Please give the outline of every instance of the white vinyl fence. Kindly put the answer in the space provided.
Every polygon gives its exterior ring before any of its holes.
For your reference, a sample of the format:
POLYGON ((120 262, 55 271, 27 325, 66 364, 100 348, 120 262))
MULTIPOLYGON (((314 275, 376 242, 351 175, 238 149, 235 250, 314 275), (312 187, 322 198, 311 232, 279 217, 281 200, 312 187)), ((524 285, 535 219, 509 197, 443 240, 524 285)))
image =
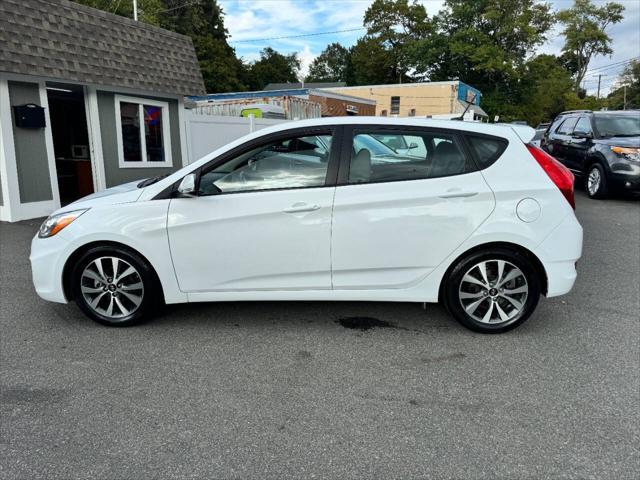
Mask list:
POLYGON ((196 113, 192 110, 186 109, 184 117, 187 145, 187 155, 190 164, 205 155, 236 139, 260 129, 287 121, 278 119, 249 118, 226 116, 216 116, 196 113))

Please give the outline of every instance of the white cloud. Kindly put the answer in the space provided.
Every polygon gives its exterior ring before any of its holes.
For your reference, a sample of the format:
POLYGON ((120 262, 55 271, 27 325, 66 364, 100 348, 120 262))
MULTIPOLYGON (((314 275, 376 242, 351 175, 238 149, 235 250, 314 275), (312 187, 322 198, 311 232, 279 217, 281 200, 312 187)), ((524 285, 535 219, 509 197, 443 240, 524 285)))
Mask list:
POLYGON ((302 51, 298 54, 298 58, 299 58, 301 62, 301 66, 299 74, 299 77, 302 81, 307 75, 311 64, 317 55, 311 52, 309 45, 305 45, 302 51))

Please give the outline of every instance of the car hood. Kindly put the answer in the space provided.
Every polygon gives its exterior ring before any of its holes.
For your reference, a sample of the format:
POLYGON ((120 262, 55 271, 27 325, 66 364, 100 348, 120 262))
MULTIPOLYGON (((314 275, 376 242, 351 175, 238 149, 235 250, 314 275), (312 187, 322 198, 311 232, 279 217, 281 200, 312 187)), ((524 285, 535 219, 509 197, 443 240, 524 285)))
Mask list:
POLYGON ((84 208, 89 208, 104 205, 110 205, 133 202, 137 201, 144 189, 136 187, 140 183, 140 179, 135 181, 113 187, 91 194, 72 203, 59 210, 59 212, 76 210, 84 208))
POLYGON ((614 137, 602 138, 594 140, 594 143, 612 146, 631 147, 640 148, 640 137, 635 136, 633 137, 614 137))

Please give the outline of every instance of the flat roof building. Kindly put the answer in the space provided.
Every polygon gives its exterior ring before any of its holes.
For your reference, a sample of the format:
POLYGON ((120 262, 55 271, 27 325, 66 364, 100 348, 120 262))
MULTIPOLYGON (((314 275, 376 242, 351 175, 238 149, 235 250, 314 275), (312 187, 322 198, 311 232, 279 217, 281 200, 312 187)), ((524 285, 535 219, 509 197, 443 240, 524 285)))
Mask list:
POLYGON ((377 102, 375 116, 398 116, 402 117, 411 116, 427 117, 437 115, 462 114, 471 102, 469 109, 474 111, 474 119, 486 118, 486 114, 480 106, 481 95, 480 91, 458 80, 453 81, 431 82, 343 87, 333 87, 322 89, 343 95, 348 95, 377 102))

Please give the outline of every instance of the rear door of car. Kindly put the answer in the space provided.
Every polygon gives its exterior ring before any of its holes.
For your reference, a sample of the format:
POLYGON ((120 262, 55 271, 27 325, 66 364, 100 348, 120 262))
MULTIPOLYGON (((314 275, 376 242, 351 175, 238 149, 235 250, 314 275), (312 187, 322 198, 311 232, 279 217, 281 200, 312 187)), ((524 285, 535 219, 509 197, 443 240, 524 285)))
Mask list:
POLYGON ((454 130, 438 130, 416 127, 396 127, 368 125, 346 126, 333 210, 331 250, 332 254, 332 284, 334 289, 387 289, 408 288, 424 278, 463 242, 491 214, 495 203, 493 194, 472 159, 464 138, 454 130), (407 145, 414 145, 409 151, 394 154, 376 146, 376 135, 402 135, 407 145))

